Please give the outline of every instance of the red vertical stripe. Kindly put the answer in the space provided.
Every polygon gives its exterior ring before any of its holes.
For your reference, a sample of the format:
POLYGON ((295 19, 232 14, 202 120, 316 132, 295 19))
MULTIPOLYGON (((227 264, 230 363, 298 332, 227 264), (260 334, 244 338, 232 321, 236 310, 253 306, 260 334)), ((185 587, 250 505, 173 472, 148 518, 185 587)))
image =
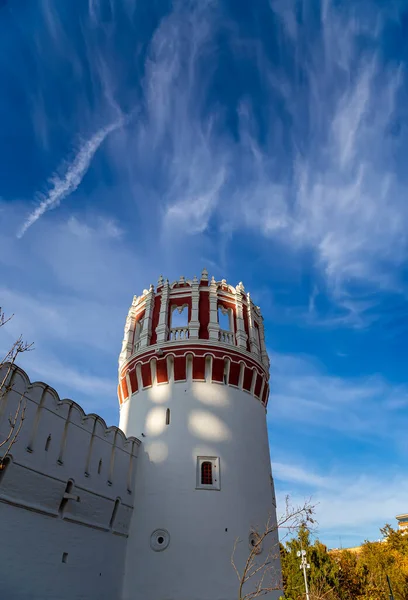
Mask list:
POLYGON ((209 291, 205 290, 200 290, 199 309, 199 319, 200 323, 199 336, 200 339, 209 339, 209 335, 208 328, 210 314, 209 297, 209 291))
POLYGON ((186 357, 184 356, 182 357, 175 357, 174 360, 174 380, 177 381, 182 381, 186 380, 186 357))
POLYGON ((257 372, 257 377, 254 392, 255 396, 260 397, 260 394, 262 386, 263 377, 258 373, 257 372))
POLYGON ((134 365, 129 371, 129 376, 131 387, 132 394, 138 391, 138 384, 136 372, 136 368, 134 365))
POLYGON ((223 359, 215 358, 214 360, 213 358, 212 375, 212 381, 221 382, 222 384, 223 380, 224 370, 224 361, 223 359))
POLYGON ((240 364, 235 362, 231 362, 230 364, 229 379, 229 384, 236 386, 238 386, 239 381, 240 369, 240 364))
POLYGON ((144 388, 152 385, 151 373, 150 362, 149 363, 141 365, 141 369, 143 386, 144 388))
POLYGON ((163 383, 168 382, 167 362, 166 358, 157 359, 156 366, 157 382, 159 383, 163 383))
POLYGON ((244 374, 243 385, 243 389, 247 391, 250 391, 252 382, 253 373, 252 369, 250 369, 247 367, 245 367, 244 374))
POLYGON ((121 380, 121 384, 123 399, 126 400, 129 396, 128 388, 127 384, 126 377, 125 377, 121 380))
POLYGON ((205 358, 203 357, 193 357, 193 379, 196 380, 205 380, 205 358))

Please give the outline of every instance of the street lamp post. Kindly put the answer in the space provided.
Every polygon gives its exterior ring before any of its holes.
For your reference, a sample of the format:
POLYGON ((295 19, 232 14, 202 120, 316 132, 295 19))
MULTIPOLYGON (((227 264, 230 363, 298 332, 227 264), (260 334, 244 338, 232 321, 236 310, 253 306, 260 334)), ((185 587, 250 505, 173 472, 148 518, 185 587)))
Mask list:
POLYGON ((303 571, 306 595, 306 600, 310 600, 309 593, 307 578, 306 569, 310 569, 310 565, 307 561, 306 556, 306 551, 302 549, 302 550, 297 552, 297 556, 301 558, 300 569, 304 570, 303 571))

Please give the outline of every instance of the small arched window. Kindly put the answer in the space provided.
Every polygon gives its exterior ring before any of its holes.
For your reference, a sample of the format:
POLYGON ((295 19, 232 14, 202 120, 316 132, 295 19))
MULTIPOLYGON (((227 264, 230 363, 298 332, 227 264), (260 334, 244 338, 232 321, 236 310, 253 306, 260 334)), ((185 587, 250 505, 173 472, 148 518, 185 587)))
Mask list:
POLYGON ((204 485, 212 485, 213 483, 212 463, 209 461, 204 461, 201 465, 201 484, 204 485))
POLYGON ((170 423, 170 410, 171 409, 167 408, 166 413, 166 425, 169 425, 170 423))

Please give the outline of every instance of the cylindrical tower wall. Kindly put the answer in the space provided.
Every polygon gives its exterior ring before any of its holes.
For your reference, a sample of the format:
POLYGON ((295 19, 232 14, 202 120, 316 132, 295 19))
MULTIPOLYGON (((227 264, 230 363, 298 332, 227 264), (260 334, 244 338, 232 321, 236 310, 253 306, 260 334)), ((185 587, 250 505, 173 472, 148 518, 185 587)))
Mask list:
MULTIPOLYGON (((239 581, 230 562, 236 540, 235 562, 241 573, 249 555, 254 534, 263 532, 266 526, 277 522, 266 422, 268 374, 259 339, 248 335, 244 318, 246 300, 240 289, 239 323, 232 332, 218 333, 213 313, 207 318, 206 325, 212 336, 198 338, 205 315, 199 313, 198 304, 214 308, 214 299, 198 298, 198 289, 204 285, 202 279, 193 292, 189 312, 195 334, 192 338, 171 339, 171 324, 166 319, 166 314, 171 314, 171 291, 165 289, 164 296, 170 307, 160 307, 152 289, 148 293, 153 316, 150 335, 155 335, 153 345, 145 342, 141 348, 125 331, 126 347, 132 350, 121 359, 119 395, 121 403, 119 426, 125 433, 141 439, 134 488, 135 499, 126 555, 123 600, 142 598, 146 600, 232 600, 238 597, 239 581), (249 351, 249 338, 256 352, 249 351)), ((276 532, 265 539, 261 552, 256 558, 259 565, 271 555, 272 568, 263 582, 278 589, 265 597, 276 600, 280 595, 280 569, 278 537, 276 532)), ((257 582, 257 575, 247 584, 246 591, 253 591, 257 582)), ((136 317, 132 317, 134 322, 127 321, 127 328, 136 330, 136 317)), ((138 308, 133 306, 133 316, 138 308)))

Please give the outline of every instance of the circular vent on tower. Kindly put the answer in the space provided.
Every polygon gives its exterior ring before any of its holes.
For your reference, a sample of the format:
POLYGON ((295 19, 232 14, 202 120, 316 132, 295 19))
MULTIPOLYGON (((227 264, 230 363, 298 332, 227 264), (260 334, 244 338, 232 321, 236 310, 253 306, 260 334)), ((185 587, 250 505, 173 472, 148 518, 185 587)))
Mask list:
POLYGON ((170 536, 167 530, 161 529, 157 529, 151 534, 150 543, 152 549, 157 552, 165 550, 168 546, 170 542, 170 536))
POLYGON ((255 554, 260 554, 262 551, 262 543, 259 534, 256 532, 252 531, 249 536, 249 545, 251 550, 253 550, 255 554))

